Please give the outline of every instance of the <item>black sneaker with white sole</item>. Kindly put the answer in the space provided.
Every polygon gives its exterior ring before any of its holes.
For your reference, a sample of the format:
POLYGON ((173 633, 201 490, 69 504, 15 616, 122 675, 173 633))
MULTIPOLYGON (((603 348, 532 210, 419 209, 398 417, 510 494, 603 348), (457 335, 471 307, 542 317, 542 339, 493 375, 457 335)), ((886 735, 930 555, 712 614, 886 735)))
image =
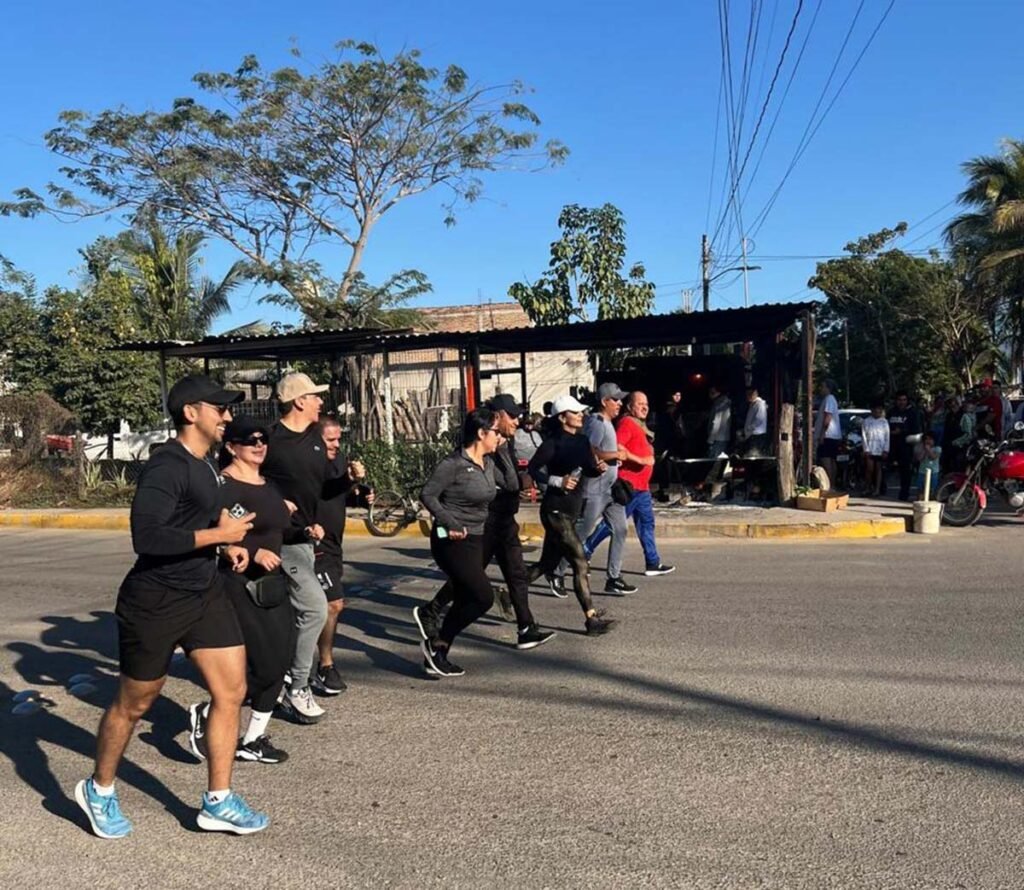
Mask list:
POLYGON ((638 589, 635 585, 631 585, 620 577, 616 578, 608 578, 603 591, 610 594, 623 595, 635 593, 638 589))
POLYGON ((447 677, 462 676, 465 672, 462 668, 448 660, 446 650, 442 649, 435 650, 430 643, 423 641, 420 646, 424 656, 424 666, 427 673, 433 675, 447 677))
POLYGON ((240 738, 236 751, 235 760, 240 761, 247 761, 274 764, 286 762, 289 755, 284 751, 275 747, 267 735, 263 735, 248 743, 243 743, 240 738))
POLYGON ((317 669, 316 673, 311 679, 311 687, 315 692, 325 695, 337 695, 346 690, 347 686, 334 664, 325 667, 321 666, 317 669))
POLYGON ((433 612, 429 605, 414 607, 412 611, 415 622, 422 639, 426 642, 436 639, 439 631, 439 622, 437 617, 433 612))
POLYGON ((535 624, 526 628, 520 629, 517 636, 516 649, 521 650, 527 650, 535 648, 547 642, 557 634, 552 631, 541 631, 535 624))
POLYGON ((564 577, 549 575, 547 578, 549 584, 549 588, 552 595, 558 598, 568 598, 564 577))
POLYGON ((208 720, 207 713, 208 703, 205 702, 191 705, 189 709, 189 721, 190 725, 189 738, 189 747, 196 758, 201 761, 206 761, 208 754, 208 749, 206 735, 206 728, 208 720))
POLYGON ((645 576, 658 576, 668 574, 675 571, 675 567, 660 562, 658 565, 652 566, 647 566, 644 572, 645 576))

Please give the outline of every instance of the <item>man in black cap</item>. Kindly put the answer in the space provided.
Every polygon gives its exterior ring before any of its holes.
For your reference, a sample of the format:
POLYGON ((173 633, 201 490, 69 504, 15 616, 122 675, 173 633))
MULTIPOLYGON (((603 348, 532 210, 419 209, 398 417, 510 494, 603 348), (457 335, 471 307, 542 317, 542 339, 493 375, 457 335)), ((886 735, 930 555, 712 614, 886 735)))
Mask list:
MULTIPOLYGON (((555 634, 538 628, 528 604, 529 574, 524 562, 516 514, 519 510, 521 486, 514 443, 515 432, 524 409, 509 394, 500 394, 485 404, 497 414, 497 428, 504 441, 488 459, 493 462, 498 490, 497 495, 490 505, 484 529, 482 555, 485 568, 496 557, 507 587, 518 628, 516 648, 522 650, 535 648, 551 639, 555 634)), ((444 610, 454 600, 450 581, 442 587, 428 605, 413 608, 414 617, 424 640, 429 642, 436 637, 444 610)))
POLYGON ((118 623, 120 679, 117 695, 100 722, 94 774, 77 785, 74 797, 87 816, 94 833, 103 838, 123 837, 131 831, 131 824, 121 811, 114 786, 116 772, 136 725, 162 691, 174 650, 180 645, 200 670, 213 701, 204 724, 209 784, 196 821, 201 829, 246 834, 267 828, 268 816, 254 811, 229 787, 238 738, 240 709, 246 688, 245 648, 236 613, 219 580, 216 557, 219 547, 236 571, 246 570, 248 553, 237 545, 251 528, 255 513, 234 517, 219 507, 220 476, 208 457, 209 450, 222 439, 226 424, 232 419, 230 406, 244 397, 242 392, 225 390, 208 378, 197 374, 179 381, 169 392, 167 405, 178 434, 151 457, 140 476, 130 516, 133 547, 139 557, 120 588, 115 611, 118 623))

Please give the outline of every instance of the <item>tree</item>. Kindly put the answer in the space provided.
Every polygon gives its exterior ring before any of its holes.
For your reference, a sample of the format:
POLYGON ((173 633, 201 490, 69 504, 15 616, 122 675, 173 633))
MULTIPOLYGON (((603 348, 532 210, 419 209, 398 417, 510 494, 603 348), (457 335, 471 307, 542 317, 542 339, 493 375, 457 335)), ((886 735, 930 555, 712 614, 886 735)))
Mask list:
POLYGON ((32 276, 21 272, 5 257, 0 256, 0 392, 11 389, 32 393, 45 391, 48 384, 46 372, 48 348, 43 335, 35 282, 32 276))
POLYGON ((0 204, 0 213, 90 215, 119 210, 150 216, 174 229, 195 228, 229 242, 248 259, 254 276, 283 286, 301 305, 308 281, 320 277, 320 265, 311 254, 340 249, 347 258, 333 298, 343 302, 355 284, 370 234, 385 213, 407 198, 441 186, 447 191, 446 222, 453 222, 456 206, 479 198, 482 173, 515 167, 520 162, 558 163, 568 155, 564 146, 554 141, 538 147, 538 116, 522 101, 523 87, 517 83, 485 87, 471 82, 466 72, 454 64, 442 71, 422 65, 419 50, 402 51, 388 60, 372 45, 348 40, 337 44, 338 56, 305 75, 293 66, 270 72, 248 55, 234 73, 198 73, 193 80, 214 99, 209 107, 191 98, 176 99, 170 111, 133 113, 118 109, 90 115, 75 110, 62 113, 59 126, 45 135, 48 146, 66 160, 66 184, 50 183, 46 199, 29 189, 18 190, 15 201, 0 204))
POLYGON ((214 319, 230 311, 229 294, 245 280, 245 264, 241 261, 234 263, 220 282, 198 275, 199 252, 206 238, 198 231, 183 231, 171 240, 159 224, 151 222, 143 228, 137 228, 124 233, 112 242, 115 255, 129 273, 140 323, 148 336, 162 340, 196 340, 206 336, 214 319))
POLYGON ((610 203, 598 208, 586 208, 575 204, 564 207, 557 221, 563 236, 551 245, 548 271, 534 284, 514 283, 508 292, 537 324, 557 324, 590 319, 593 312, 597 320, 638 317, 650 313, 654 302, 655 286, 646 280, 645 266, 636 262, 623 278, 626 250, 625 221, 620 211, 610 203))

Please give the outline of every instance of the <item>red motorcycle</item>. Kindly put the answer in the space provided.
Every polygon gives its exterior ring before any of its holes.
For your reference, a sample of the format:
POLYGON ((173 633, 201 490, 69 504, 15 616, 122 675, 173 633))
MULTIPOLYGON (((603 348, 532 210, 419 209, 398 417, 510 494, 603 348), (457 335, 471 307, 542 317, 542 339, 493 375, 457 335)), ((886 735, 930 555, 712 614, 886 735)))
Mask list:
POLYGON ((936 494, 936 499, 943 504, 942 521, 950 526, 965 527, 973 525, 987 507, 989 496, 996 493, 1002 496, 1011 508, 1018 509, 1024 507, 1024 450, 1014 450, 1024 445, 1020 440, 1024 424, 1020 421, 1014 425, 1015 443, 979 439, 969 446, 966 454, 967 464, 965 471, 950 474, 944 478, 936 494))

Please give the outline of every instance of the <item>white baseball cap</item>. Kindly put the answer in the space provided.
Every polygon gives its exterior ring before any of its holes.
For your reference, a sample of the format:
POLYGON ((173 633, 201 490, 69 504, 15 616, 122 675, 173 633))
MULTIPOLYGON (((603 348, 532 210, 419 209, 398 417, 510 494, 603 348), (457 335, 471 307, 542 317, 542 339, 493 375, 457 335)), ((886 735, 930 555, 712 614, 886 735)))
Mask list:
POLYGON ((558 398, 553 402, 551 410, 551 416, 557 416, 567 411, 582 412, 589 410, 589 408, 570 395, 565 395, 558 398))

